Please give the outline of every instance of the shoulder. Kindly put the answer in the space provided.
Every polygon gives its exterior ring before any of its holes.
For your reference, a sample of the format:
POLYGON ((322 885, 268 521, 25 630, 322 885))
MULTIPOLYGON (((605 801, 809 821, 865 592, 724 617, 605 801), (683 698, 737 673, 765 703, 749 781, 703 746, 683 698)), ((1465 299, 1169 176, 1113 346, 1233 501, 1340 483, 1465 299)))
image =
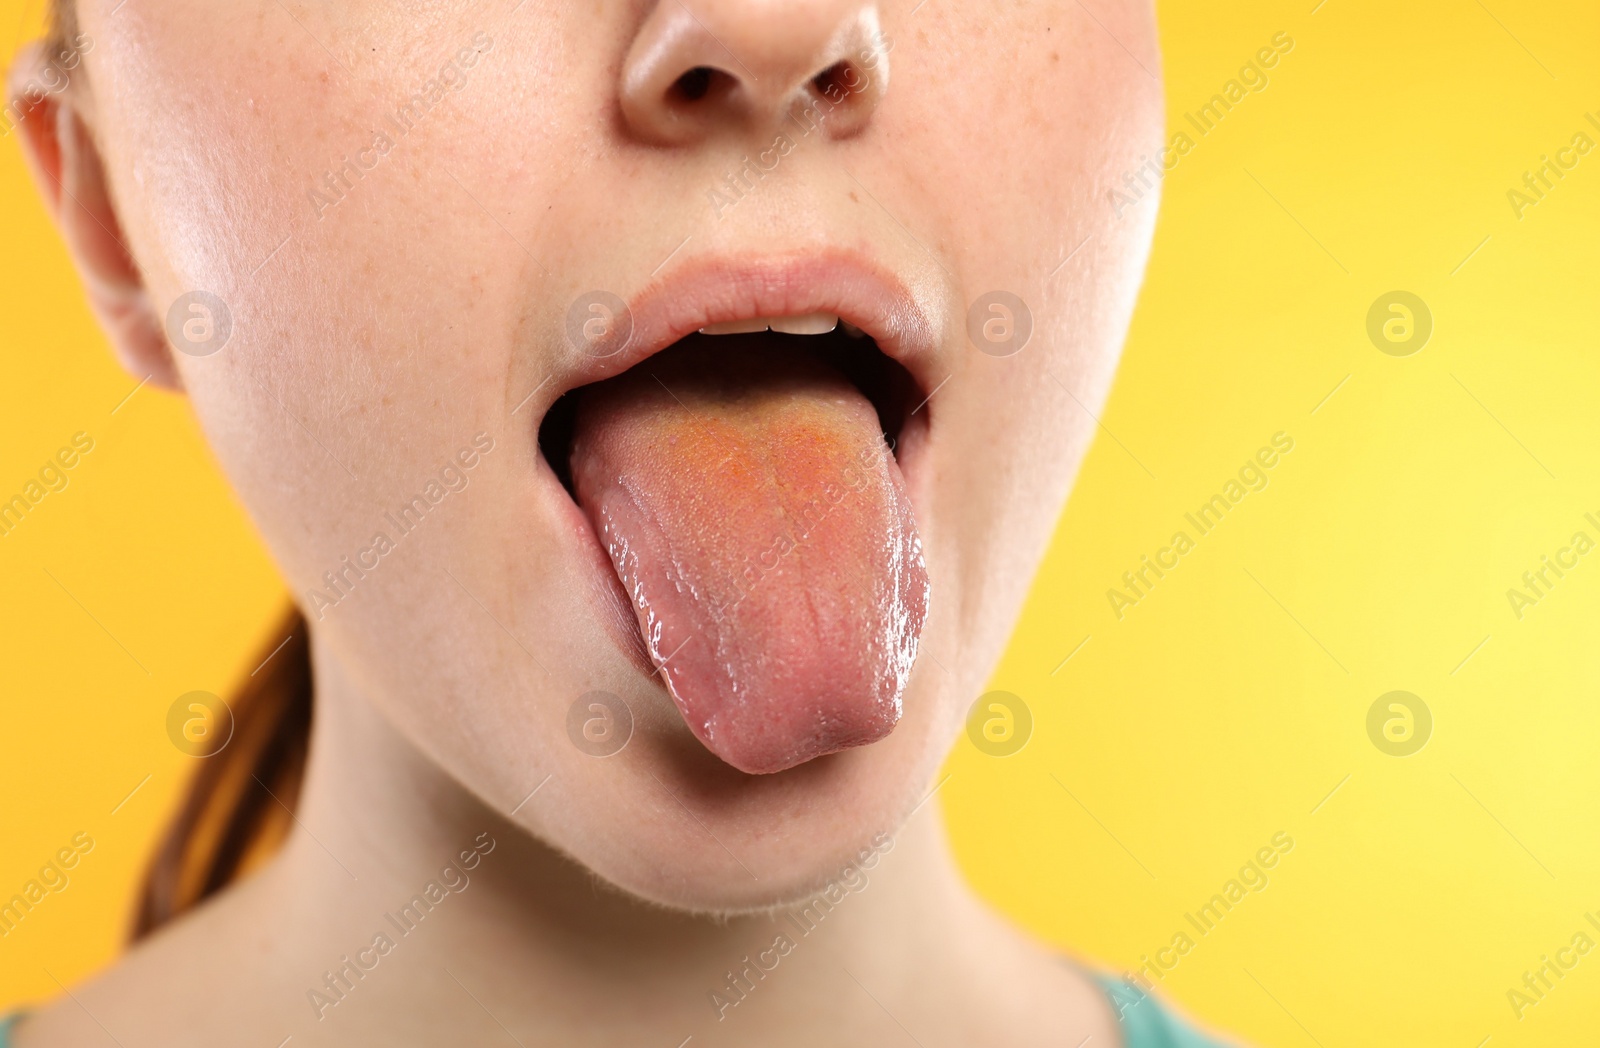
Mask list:
POLYGON ((285 955, 280 932, 289 921, 264 920, 252 901, 259 889, 259 876, 222 893, 131 947, 109 966, 70 986, 69 991, 0 1022, 0 1048, 40 1048, 83 1045, 162 1045, 166 1048, 206 1048, 232 1032, 240 1043, 278 1044, 284 1021, 304 999, 288 972, 307 970, 314 961, 285 955))

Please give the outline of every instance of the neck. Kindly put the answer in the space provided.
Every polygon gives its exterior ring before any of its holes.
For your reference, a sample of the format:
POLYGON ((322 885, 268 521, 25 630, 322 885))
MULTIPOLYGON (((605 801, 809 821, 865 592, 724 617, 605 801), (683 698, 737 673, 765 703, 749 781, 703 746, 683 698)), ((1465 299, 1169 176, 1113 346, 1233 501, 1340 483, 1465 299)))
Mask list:
POLYGON ((322 658, 312 753, 293 834, 271 879, 301 915, 307 986, 330 1000, 316 1031, 423 1008, 431 1021, 484 1022, 485 1011, 510 1030, 583 1033, 616 1023, 616 1035, 678 1042, 686 1035, 775 1043, 767 1022, 788 1023, 778 1041, 822 1028, 795 1023, 793 1007, 809 1010, 808 1024, 846 1025, 877 1009, 870 986, 903 986, 960 964, 956 944, 996 933, 957 875, 934 799, 926 804, 858 869, 841 870, 822 891, 770 913, 719 918, 668 911, 615 891, 490 808, 427 759, 322 658), (366 973, 326 980, 347 958, 361 961, 366 973), (617 1008, 618 981, 626 982, 628 1007, 617 1008), (862 991, 840 998, 854 978, 862 991))

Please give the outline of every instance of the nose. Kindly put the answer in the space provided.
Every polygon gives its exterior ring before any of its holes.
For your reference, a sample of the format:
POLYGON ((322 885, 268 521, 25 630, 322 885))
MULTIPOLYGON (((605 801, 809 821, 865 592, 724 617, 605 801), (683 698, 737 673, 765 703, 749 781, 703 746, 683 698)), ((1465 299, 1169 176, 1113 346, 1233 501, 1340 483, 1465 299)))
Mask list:
POLYGON ((775 129, 792 118, 835 139, 859 133, 868 124, 888 85, 887 48, 875 2, 859 0, 657 0, 632 43, 622 70, 620 92, 622 115, 631 134, 644 141, 664 145, 685 145, 726 131, 747 132, 775 129))

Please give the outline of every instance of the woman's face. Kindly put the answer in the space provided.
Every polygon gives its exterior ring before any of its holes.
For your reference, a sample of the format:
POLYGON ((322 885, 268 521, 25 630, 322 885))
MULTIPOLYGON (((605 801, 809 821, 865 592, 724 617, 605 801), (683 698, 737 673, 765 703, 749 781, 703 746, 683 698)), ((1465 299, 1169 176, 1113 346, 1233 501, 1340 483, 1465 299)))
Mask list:
POLYGON ((1103 404, 1148 249, 1153 200, 1117 215, 1110 192, 1162 144, 1154 17, 1147 2, 916 0, 627 0, 593 5, 540 0, 232 0, 81 0, 80 29, 94 40, 81 90, 128 244, 171 342, 173 367, 218 457, 311 620, 324 701, 369 701, 423 753, 488 803, 624 889, 670 905, 727 910, 780 902, 815 885, 917 806, 1000 653, 1103 404), (894 456, 863 447, 864 495, 848 479, 816 536, 776 550, 765 539, 790 494, 822 489, 839 456, 793 465, 807 447, 845 448, 875 413, 895 437, 894 456), (874 338, 758 336, 655 353, 706 323, 816 314, 840 315, 874 338), (750 590, 741 625, 705 605, 737 575, 750 590), (744 367, 762 352, 789 365, 744 367))

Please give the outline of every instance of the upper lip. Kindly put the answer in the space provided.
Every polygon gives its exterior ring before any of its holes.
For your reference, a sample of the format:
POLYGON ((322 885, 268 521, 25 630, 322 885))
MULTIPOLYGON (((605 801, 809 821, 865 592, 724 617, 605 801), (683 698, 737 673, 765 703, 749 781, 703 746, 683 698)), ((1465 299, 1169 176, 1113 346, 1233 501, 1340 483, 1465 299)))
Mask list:
POLYGON ((920 301, 900 279, 856 252, 839 248, 793 254, 752 257, 714 256, 687 260, 625 300, 632 331, 624 346, 607 356, 591 356, 571 346, 570 365, 547 395, 550 401, 570 390, 617 375, 707 325, 738 320, 819 313, 835 314, 871 337, 882 352, 905 367, 924 393, 932 388, 941 333, 934 304, 920 301))

